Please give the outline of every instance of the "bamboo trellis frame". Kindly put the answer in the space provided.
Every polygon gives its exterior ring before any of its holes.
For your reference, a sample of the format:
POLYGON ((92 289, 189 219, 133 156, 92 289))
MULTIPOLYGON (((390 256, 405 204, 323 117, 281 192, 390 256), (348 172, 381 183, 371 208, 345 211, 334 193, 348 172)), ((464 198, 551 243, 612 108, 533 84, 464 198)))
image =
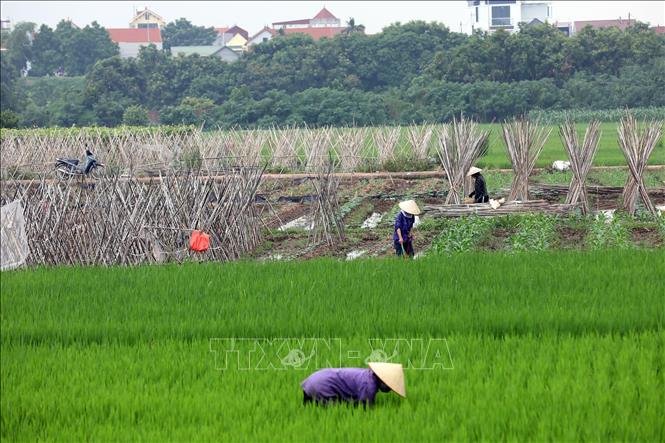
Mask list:
POLYGON ((373 134, 373 139, 377 154, 377 160, 380 166, 395 158, 395 152, 400 138, 401 128, 399 127, 379 127, 381 128, 376 128, 373 134))
POLYGON ((432 137, 434 128, 433 125, 423 125, 421 126, 413 124, 408 127, 408 137, 414 158, 418 160, 428 160, 429 147, 430 141, 432 137))
POLYGON ((134 178, 121 179, 119 175, 104 176, 93 184, 82 184, 75 180, 52 182, 43 179, 27 184, 9 182, 3 185, 0 201, 4 204, 19 198, 25 209, 26 230, 31 251, 27 261, 29 265, 128 265, 169 261, 180 261, 190 258, 225 261, 239 258, 258 246, 261 241, 260 225, 254 204, 255 195, 263 173, 263 168, 246 165, 237 165, 233 171, 215 180, 197 171, 170 173, 151 183, 140 182, 134 178), (211 249, 201 254, 190 251, 188 239, 192 230, 199 228, 211 236, 211 249))
POLYGON ((655 207, 651 201, 644 183, 643 174, 651 154, 663 131, 663 121, 653 121, 646 123, 644 128, 640 129, 638 123, 633 115, 628 113, 621 121, 618 127, 618 135, 619 143, 629 167, 630 174, 624 187, 623 196, 623 207, 625 211, 631 214, 635 213, 638 196, 640 197, 647 211, 654 215, 658 214, 655 207))
POLYGON ((587 177, 594 159, 600 137, 600 122, 596 120, 590 122, 586 129, 583 143, 581 146, 575 123, 569 120, 559 128, 562 141, 570 159, 570 165, 573 175, 570 183, 567 197, 565 203, 570 204, 581 202, 582 214, 589 214, 589 206, 586 182, 587 177))

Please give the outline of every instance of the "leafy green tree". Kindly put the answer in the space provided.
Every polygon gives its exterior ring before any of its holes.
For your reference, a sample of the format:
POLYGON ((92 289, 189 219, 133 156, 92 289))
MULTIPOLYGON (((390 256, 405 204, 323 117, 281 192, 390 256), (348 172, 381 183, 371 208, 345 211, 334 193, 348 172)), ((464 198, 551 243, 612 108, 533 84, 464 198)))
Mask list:
POLYGON ((347 23, 346 22, 346 27, 342 32, 346 34, 360 33, 363 34, 365 33, 365 26, 361 24, 357 24, 355 23, 355 19, 351 17, 347 23))
POLYGON ((15 84, 18 74, 10 63, 5 51, 0 51, 0 101, 2 110, 13 110, 16 106, 16 101, 15 84))
POLYGON ((209 125, 214 125, 215 121, 215 113, 216 107, 210 99, 189 97, 185 97, 178 106, 168 107, 164 110, 160 117, 161 123, 176 125, 182 124, 199 126, 204 124, 209 125))
POLYGON ((29 74, 32 76, 39 76, 52 75, 60 69, 63 65, 63 57, 62 48, 56 35, 52 29, 46 25, 41 25, 36 35, 32 44, 32 58, 31 60, 32 68, 29 74))
POLYGON ((112 42, 107 31, 95 21, 72 36, 67 47, 63 45, 64 51, 65 69, 69 75, 84 75, 92 65, 96 62, 119 54, 118 45, 112 42))
POLYGON ((174 22, 170 22, 162 29, 161 33, 163 41, 163 49, 169 49, 174 46, 190 46, 211 45, 218 35, 213 27, 195 26, 185 18, 179 18, 174 22))
POLYGON ((124 125, 133 126, 146 126, 150 124, 148 112, 143 106, 137 105, 132 105, 127 108, 123 114, 123 119, 122 121, 124 125))
POLYGON ((100 124, 106 126, 114 126, 121 123, 125 109, 134 104, 140 104, 144 102, 144 92, 146 88, 145 74, 140 70, 137 62, 133 59, 122 59, 117 56, 97 62, 91 69, 86 77, 85 104, 93 110, 100 124))
POLYGON ((19 119, 17 114, 11 111, 2 110, 0 113, 0 128, 17 128, 18 126, 19 119))
POLYGON ((19 22, 11 32, 7 36, 4 42, 6 49, 6 55, 9 65, 13 70, 17 76, 24 70, 28 68, 28 64, 32 57, 32 40, 36 25, 31 22, 19 22))

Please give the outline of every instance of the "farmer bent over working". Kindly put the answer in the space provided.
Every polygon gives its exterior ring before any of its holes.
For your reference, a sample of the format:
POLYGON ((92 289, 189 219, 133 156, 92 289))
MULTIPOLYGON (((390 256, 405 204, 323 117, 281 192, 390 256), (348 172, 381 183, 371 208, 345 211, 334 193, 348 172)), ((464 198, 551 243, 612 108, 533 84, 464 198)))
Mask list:
POLYGON ((401 256, 406 253, 409 257, 414 257, 413 239, 413 235, 411 232, 415 219, 414 215, 419 215, 421 212, 414 200, 399 202, 400 211, 396 218, 393 240, 397 256, 401 256))
POLYGON ((405 388, 402 364, 375 362, 377 363, 368 363, 369 368, 332 368, 322 369, 314 373, 301 383, 304 396, 303 405, 313 402, 317 404, 326 404, 330 402, 353 402, 355 406, 361 403, 365 406, 373 404, 378 391, 385 392, 393 391, 405 398, 405 388))

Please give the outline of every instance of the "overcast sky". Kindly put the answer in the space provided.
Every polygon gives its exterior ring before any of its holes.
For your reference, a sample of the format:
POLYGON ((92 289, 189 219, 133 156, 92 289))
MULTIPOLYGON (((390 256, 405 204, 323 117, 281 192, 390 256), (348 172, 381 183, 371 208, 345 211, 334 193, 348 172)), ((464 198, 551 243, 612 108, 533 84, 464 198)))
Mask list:
MULTIPOLYGON (((460 24, 468 15, 466 1, 263 1, 89 1, 8 1, 2 0, 2 20, 10 19, 13 24, 22 21, 29 21, 54 27, 61 19, 68 18, 81 27, 94 21, 107 28, 127 27, 135 9, 142 9, 146 6, 169 22, 184 16, 195 25, 220 27, 237 24, 253 34, 264 26, 276 21, 311 18, 324 6, 343 21, 354 16, 356 23, 365 24, 367 33, 375 33, 391 23, 413 20, 440 21, 456 31, 460 31, 460 24)), ((665 25, 665 1, 552 1, 554 19, 561 21, 624 18, 630 16, 653 25, 665 25)))

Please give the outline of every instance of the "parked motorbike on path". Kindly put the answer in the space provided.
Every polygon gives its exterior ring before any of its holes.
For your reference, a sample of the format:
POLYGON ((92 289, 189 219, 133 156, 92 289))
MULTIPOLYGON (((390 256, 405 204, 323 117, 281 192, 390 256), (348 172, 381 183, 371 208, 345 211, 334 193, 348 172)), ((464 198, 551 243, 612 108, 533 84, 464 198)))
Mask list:
POLYGON ((100 169, 104 167, 104 164, 98 162, 90 150, 86 148, 86 158, 84 164, 80 164, 79 159, 75 158, 56 158, 55 169, 56 175, 60 178, 67 178, 76 176, 81 177, 87 177, 98 178, 101 171, 100 169))

